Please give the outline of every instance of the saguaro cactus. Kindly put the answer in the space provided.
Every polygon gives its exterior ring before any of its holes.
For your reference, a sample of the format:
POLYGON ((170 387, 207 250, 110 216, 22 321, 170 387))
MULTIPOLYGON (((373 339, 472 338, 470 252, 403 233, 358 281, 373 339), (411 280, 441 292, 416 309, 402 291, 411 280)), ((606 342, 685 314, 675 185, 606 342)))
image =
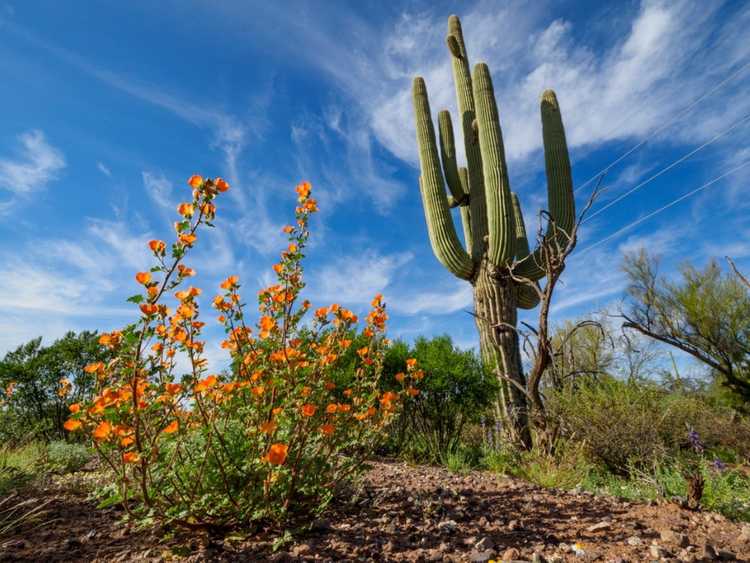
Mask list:
MULTIPOLYGON (((515 330, 518 307, 529 309, 538 305, 537 293, 528 283, 539 281, 545 274, 543 248, 530 251, 519 200, 510 189, 499 117, 490 73, 486 63, 478 63, 471 74, 459 17, 454 15, 449 18, 447 44, 450 52, 458 105, 459 119, 464 139, 467 167, 458 167, 451 116, 445 109, 438 114, 439 148, 436 140, 426 86, 422 77, 415 77, 413 84, 413 97, 421 171, 420 188, 431 246, 438 260, 454 275, 471 283, 473 287, 475 314, 483 362, 497 372, 502 390, 498 410, 513 438, 522 447, 531 448, 531 438, 526 397, 522 390, 526 384, 520 354, 519 339, 515 330), (463 229, 465 246, 461 244, 449 210, 459 206, 463 229)), ((576 220, 570 166, 564 130, 555 93, 548 89, 542 95, 541 110, 550 220, 547 236, 563 237, 572 231, 576 220)))

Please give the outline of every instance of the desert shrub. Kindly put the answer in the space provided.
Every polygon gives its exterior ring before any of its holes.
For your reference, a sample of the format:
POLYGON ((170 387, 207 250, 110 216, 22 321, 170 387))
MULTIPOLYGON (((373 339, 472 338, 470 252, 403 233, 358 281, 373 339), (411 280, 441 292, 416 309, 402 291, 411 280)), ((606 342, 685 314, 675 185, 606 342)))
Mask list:
POLYGON ((16 445, 23 443, 31 436, 44 441, 70 439, 63 427, 68 414, 68 404, 90 399, 95 379, 83 368, 94 361, 106 361, 108 353, 97 344, 97 336, 94 332, 69 333, 47 346, 43 346, 41 338, 35 339, 6 354, 0 363, 0 441, 16 445))
POLYGON ((84 445, 77 443, 70 443, 60 440, 51 442, 47 446, 45 464, 48 469, 55 472, 68 473, 76 471, 80 469, 90 461, 92 457, 91 451, 84 445))
POLYGON ((0 495, 4 495, 10 491, 22 488, 32 480, 37 474, 44 452, 43 446, 34 442, 16 446, 7 445, 0 447, 0 495))
POLYGON ((747 455, 748 423, 730 410, 710 406, 700 395, 666 391, 655 383, 633 379, 626 381, 604 376, 564 390, 554 395, 551 402, 555 414, 560 418, 566 440, 582 444, 590 460, 617 474, 625 475, 635 468, 648 467, 669 457, 676 458, 685 447, 688 429, 697 430, 709 451, 722 456, 747 455))
POLYGON ((193 527, 244 524, 261 519, 279 520, 320 510, 342 482, 360 471, 405 397, 418 394, 415 384, 421 375, 412 359, 398 390, 382 393, 379 388, 385 345, 385 306, 376 295, 356 350, 357 360, 346 388, 333 381, 341 355, 353 345, 349 336, 359 321, 354 313, 335 304, 316 309, 310 324, 301 325, 312 304, 299 298, 303 283, 301 260, 308 236, 308 217, 318 208, 307 183, 297 186, 296 224, 284 228, 290 243, 273 269, 278 282, 258 292, 259 319, 253 326, 247 322, 238 276, 231 276, 221 283, 222 292, 211 300, 227 336, 221 346, 229 351, 232 368, 223 374, 208 374, 201 335, 199 288, 183 285, 195 272, 182 261, 197 241, 198 228, 211 224, 216 210, 214 199, 229 186, 221 179, 207 180, 195 175, 189 180, 194 198, 177 208, 182 217, 176 224, 177 240, 168 251, 165 241, 149 241, 156 265, 135 275, 144 292, 129 299, 140 307, 141 318, 122 330, 104 334, 99 341, 111 350, 115 358, 107 364, 97 362, 86 368, 97 376, 96 396, 90 403, 73 405, 66 429, 90 434, 97 452, 113 472, 119 489, 113 500, 121 500, 130 515, 193 527), (190 371, 178 378, 177 357, 186 357, 190 371), (174 310, 165 303, 168 293, 176 298, 174 310))
POLYGON ((426 374, 420 393, 405 402, 401 416, 394 426, 398 435, 398 448, 404 454, 423 461, 444 462, 449 454, 455 454, 459 445, 466 441, 462 456, 468 457, 473 465, 479 457, 479 444, 470 444, 465 435, 472 424, 476 426, 494 403, 498 390, 497 381, 483 371, 481 363, 473 351, 464 351, 455 347, 449 336, 439 336, 431 339, 418 338, 410 348, 403 344, 387 354, 386 358, 391 360, 386 380, 388 385, 398 386, 409 368, 403 357, 415 358, 420 367, 419 373, 426 374), (469 452, 475 445, 477 452, 469 452))

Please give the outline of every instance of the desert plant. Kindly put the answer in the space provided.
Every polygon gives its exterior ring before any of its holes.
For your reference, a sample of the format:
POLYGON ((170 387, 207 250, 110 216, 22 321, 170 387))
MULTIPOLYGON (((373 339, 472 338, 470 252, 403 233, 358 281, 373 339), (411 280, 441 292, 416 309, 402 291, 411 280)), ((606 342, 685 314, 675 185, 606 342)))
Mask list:
POLYGON ((687 264, 682 267, 680 280, 674 283, 658 275, 658 262, 642 251, 625 257, 624 267, 629 279, 628 293, 629 299, 621 315, 624 321, 623 326, 663 343, 673 346, 690 355, 707 366, 717 382, 728 389, 739 399, 735 404, 739 410, 746 409, 750 393, 750 289, 737 274, 724 274, 716 262, 710 262, 703 271, 687 264))
POLYGON ((299 296, 303 283, 301 260, 308 236, 308 218, 318 208, 307 182, 297 186, 296 224, 284 228, 290 242, 273 268, 279 282, 258 292, 259 319, 254 327, 247 323, 237 275, 221 282, 222 292, 211 301, 227 335, 221 346, 230 352, 231 369, 222 375, 207 373, 199 316, 199 287, 177 288, 196 273, 182 261, 196 242, 198 229, 214 220, 216 196, 230 188, 225 181, 190 177, 194 200, 180 204, 176 239, 168 259, 166 242, 158 240, 148 242, 157 263, 151 270, 135 274, 144 291, 130 298, 142 311, 139 320, 122 330, 103 334, 99 341, 111 350, 115 358, 106 364, 99 362, 86 368, 97 375, 97 394, 91 403, 72 405, 67 429, 89 433, 102 460, 112 469, 119 488, 118 497, 131 515, 193 527, 224 527, 264 519, 283 520, 295 514, 315 512, 323 507, 339 485, 362 468, 405 396, 418 394, 416 365, 413 359, 398 391, 379 392, 387 315, 380 296, 375 296, 356 350, 356 362, 347 388, 333 381, 341 355, 353 345, 350 336, 358 322, 356 314, 335 304, 315 309, 313 321, 304 328, 301 323, 312 304, 299 296), (186 355, 190 371, 179 380, 176 365, 178 354, 186 355), (164 303, 168 291, 177 299, 175 311, 164 303))
POLYGON ((68 404, 90 399, 94 384, 94 377, 85 371, 85 366, 95 361, 107 361, 107 351, 101 349, 97 342, 98 336, 93 332, 84 331, 78 334, 71 332, 49 345, 43 346, 41 338, 36 338, 6 354, 0 363, 0 441, 19 444, 31 434, 44 441, 70 439, 63 426, 68 414, 68 404))
POLYGON ((652 381, 620 380, 610 376, 603 377, 581 381, 575 386, 570 386, 552 395, 549 407, 560 420, 565 439, 582 445, 590 460, 619 475, 628 475, 634 468, 641 469, 666 460, 680 457, 686 445, 686 429, 691 428, 699 434, 708 452, 731 459, 747 455, 747 442, 750 438, 748 422, 732 413, 731 409, 713 406, 697 393, 670 392, 652 381))
MULTIPOLYGON (((400 432, 398 443, 399 450, 412 458, 430 462, 439 462, 456 451, 467 425, 479 423, 482 416, 491 415, 490 411, 498 391, 497 382, 491 374, 486 374, 474 352, 461 350, 455 347, 449 336, 439 336, 431 339, 419 338, 410 346, 402 350, 396 347, 386 353, 386 362, 394 356, 416 358, 420 367, 420 372, 426 375, 418 395, 404 402, 402 413, 393 426, 400 432)), ((397 388, 407 372, 408 365, 405 360, 389 362, 388 368, 395 369, 395 374, 385 370, 387 388, 397 388)))
POLYGON ((51 442, 47 445, 45 464, 48 469, 56 472, 67 473, 79 470, 91 460, 92 454, 88 447, 78 443, 71 443, 59 440, 51 442))
MULTIPOLYGON (((512 439, 524 448, 532 446, 527 411, 527 395, 520 390, 526 386, 516 330, 517 308, 534 308, 539 300, 534 284, 546 275, 550 257, 544 245, 531 253, 518 198, 510 189, 501 130, 491 77, 486 63, 478 63, 471 74, 459 18, 453 15, 449 18, 447 42, 450 53, 466 154, 467 168, 458 168, 451 116, 447 110, 438 115, 440 138, 440 159, 425 83, 422 77, 415 77, 413 85, 413 97, 421 173, 420 186, 430 241, 436 257, 454 275, 471 283, 474 290, 474 306, 483 362, 498 373, 501 389, 498 408, 512 439), (457 236, 450 209, 457 206, 461 211, 465 248, 457 236), (451 195, 447 197, 445 189, 446 182, 451 195)), ((576 221, 570 165, 564 130, 557 99, 553 91, 547 89, 542 96, 541 110, 549 206, 547 238, 565 246, 576 221)))
POLYGON ((40 527, 51 522, 44 520, 46 513, 45 507, 51 502, 51 499, 45 501, 33 498, 20 498, 15 493, 4 498, 0 499, 0 541, 12 536, 16 530, 22 527, 40 527))

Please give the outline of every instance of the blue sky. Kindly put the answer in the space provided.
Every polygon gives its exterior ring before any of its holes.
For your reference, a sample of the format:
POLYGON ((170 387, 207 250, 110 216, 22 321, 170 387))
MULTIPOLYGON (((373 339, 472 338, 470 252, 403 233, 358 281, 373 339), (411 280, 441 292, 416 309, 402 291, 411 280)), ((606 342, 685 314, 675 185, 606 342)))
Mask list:
MULTIPOLYGON (((538 99, 544 88, 555 88, 561 105, 578 186, 642 140, 649 141, 609 171, 600 208, 707 141, 705 148, 594 217, 583 228, 579 250, 567 269, 555 306, 555 319, 576 318, 617 305, 625 283, 620 268, 622 252, 645 246, 662 257, 667 274, 687 259, 701 266, 713 256, 731 255, 750 271, 749 167, 736 170, 709 188, 591 249, 586 248, 652 211, 750 159, 750 121, 750 97, 750 5, 743 2, 421 2, 315 2, 179 1, 145 2, 0 0, 0 108, 0 354, 40 334, 49 340, 69 330, 117 328, 132 319, 135 308, 123 300, 137 290, 132 273, 148 266, 147 239, 169 237, 176 205, 187 196, 186 178, 193 173, 226 177, 234 187, 220 203, 217 229, 204 238, 190 263, 200 272, 198 282, 210 297, 219 280, 232 272, 240 275, 249 298, 270 279, 270 267, 284 243, 279 229, 290 220, 297 181, 310 180, 323 211, 315 217, 307 267, 309 297, 318 305, 335 301, 362 311, 376 291, 389 302, 391 335, 404 338, 448 332, 462 346, 475 346, 470 287, 443 269, 429 247, 417 184, 416 147, 410 99, 411 78, 418 73, 426 78, 433 110, 456 108, 444 39, 449 13, 462 16, 470 60, 488 62, 495 82, 513 189, 519 193, 531 229, 545 200, 538 99), (733 77, 675 120, 684 108, 729 77, 733 77)), ((209 357, 216 366, 221 364, 217 332, 210 332, 209 357)), ((578 192, 580 206, 588 195, 586 187, 578 192)))

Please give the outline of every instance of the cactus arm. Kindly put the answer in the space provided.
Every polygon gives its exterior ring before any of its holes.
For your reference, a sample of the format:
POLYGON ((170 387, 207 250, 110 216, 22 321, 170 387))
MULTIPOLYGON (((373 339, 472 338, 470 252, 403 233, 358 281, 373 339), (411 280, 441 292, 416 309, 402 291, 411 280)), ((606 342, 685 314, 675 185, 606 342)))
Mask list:
POLYGON ((455 202, 451 207, 464 204, 468 201, 468 192, 464 192, 459 176, 452 124, 450 114, 446 109, 438 113, 439 135, 441 159, 443 167, 444 176, 450 192, 455 202))
POLYGON ((480 63, 475 66, 473 77, 474 96, 479 134, 479 144, 482 155, 483 172, 489 236, 488 258, 493 265, 502 266, 508 263, 513 257, 515 246, 515 234, 513 226, 513 214, 511 194, 509 187, 503 142, 496 102, 489 70, 486 64, 480 63))
POLYGON ((430 112, 428 96, 424 80, 420 77, 414 78, 413 95, 421 173, 420 178, 420 188, 430 241, 434 252, 439 261, 456 276, 463 279, 470 279, 474 269, 472 260, 463 248, 457 236, 447 201, 433 124, 430 112))
POLYGON ((516 193, 512 192, 511 193, 513 208, 513 213, 515 236, 515 248, 514 255, 519 259, 525 258, 530 253, 528 240, 524 221, 519 199, 516 193))
MULTIPOLYGON (((561 246, 565 245, 575 223, 575 208, 571 169, 564 128, 556 95, 552 90, 546 90, 543 94, 541 102, 541 113, 546 172, 548 188, 548 204, 551 217, 554 221, 561 246)), ((538 247, 534 252, 517 264, 514 273, 519 276, 537 280, 545 275, 544 262, 538 247)), ((555 235, 549 228, 546 236, 555 235)))
MULTIPOLYGON (((513 208, 513 213, 515 236, 515 255, 522 258, 529 254, 529 245, 525 225, 519 200, 516 194, 511 192, 513 208)), ((540 300, 539 296, 535 288, 527 284, 518 283, 517 288, 517 293, 516 297, 518 307, 524 309, 531 309, 535 307, 539 304, 540 300)))
POLYGON ((469 178, 470 211, 472 227, 472 238, 471 256, 478 260, 483 255, 486 243, 485 238, 488 231, 484 190, 484 183, 482 175, 482 158, 472 125, 475 119, 475 107, 469 63, 459 17, 451 15, 448 22, 448 35, 446 40, 451 56, 452 67, 459 113, 460 126, 463 133, 469 178))
MULTIPOLYGON (((473 248, 471 214, 470 207, 467 205, 461 205, 460 211, 464 235, 465 247, 470 250, 473 248)), ((459 178, 464 192, 468 194, 469 187, 468 186, 468 169, 462 166, 459 170, 459 178)))

